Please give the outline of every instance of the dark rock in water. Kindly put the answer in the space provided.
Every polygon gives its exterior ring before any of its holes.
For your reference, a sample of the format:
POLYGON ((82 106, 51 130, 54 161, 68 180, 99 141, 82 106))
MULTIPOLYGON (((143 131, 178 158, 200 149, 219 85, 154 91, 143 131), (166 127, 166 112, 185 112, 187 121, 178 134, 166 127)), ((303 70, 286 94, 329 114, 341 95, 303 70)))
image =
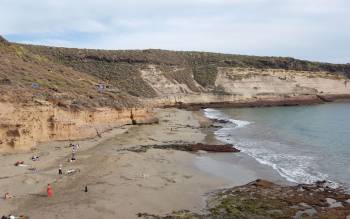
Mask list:
POLYGON ((223 126, 215 125, 211 124, 209 127, 218 129, 223 128, 223 126))
POLYGON ((199 144, 189 145, 190 150, 193 151, 198 151, 200 150, 210 152, 224 152, 226 153, 239 152, 241 151, 233 147, 234 146, 230 144, 220 145, 214 145, 198 143, 199 144))
POLYGON ((210 119, 211 121, 217 123, 221 123, 225 124, 230 122, 230 121, 222 119, 210 119))
POLYGON ((322 186, 322 187, 328 182, 325 180, 321 180, 323 181, 316 181, 315 184, 317 186, 322 186))
POLYGON ((196 144, 181 144, 161 145, 152 145, 138 146, 131 148, 126 149, 126 150, 134 152, 145 152, 149 149, 171 149, 176 150, 193 152, 204 151, 208 152, 225 153, 231 153, 240 152, 240 150, 233 147, 234 146, 230 144, 220 145, 215 145, 198 143, 196 144))

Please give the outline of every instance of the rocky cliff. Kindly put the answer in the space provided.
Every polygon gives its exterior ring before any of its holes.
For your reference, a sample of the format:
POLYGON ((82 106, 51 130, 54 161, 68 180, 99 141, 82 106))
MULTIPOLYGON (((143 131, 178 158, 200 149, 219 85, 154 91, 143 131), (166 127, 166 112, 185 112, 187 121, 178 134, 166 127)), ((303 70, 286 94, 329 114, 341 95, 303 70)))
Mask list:
POLYGON ((194 52, 178 52, 157 50, 114 51, 59 48, 9 43, 0 37, 0 148, 30 148, 38 142, 93 137, 108 129, 137 121, 144 122, 155 121, 152 111, 153 107, 199 105, 208 105, 215 106, 229 104, 239 106, 264 105, 290 105, 322 102, 350 96, 349 78, 350 74, 350 65, 345 65, 311 62, 291 58, 275 57, 260 57, 194 52))
POLYGON ((232 103, 248 103, 256 102, 258 106, 260 101, 276 101, 291 100, 295 101, 300 100, 303 104, 307 102, 323 102, 324 98, 335 97, 343 98, 349 96, 350 92, 349 79, 346 75, 340 74, 334 74, 324 71, 303 71, 279 69, 265 69, 234 67, 218 67, 216 76, 211 87, 200 85, 193 77, 184 82, 175 79, 166 75, 170 72, 164 72, 153 65, 145 69, 141 70, 141 76, 146 83, 156 91, 156 96, 148 104, 164 105, 195 104, 232 103))
POLYGON ((45 142, 55 140, 75 140, 95 137, 106 131, 116 127, 128 124, 136 124, 151 123, 156 121, 151 112, 143 108, 127 108, 120 110, 109 108, 97 108, 93 110, 66 110, 54 107, 49 103, 45 104, 19 107, 8 103, 0 103, 0 151, 12 148, 22 150, 26 150, 31 148, 40 142, 45 142))

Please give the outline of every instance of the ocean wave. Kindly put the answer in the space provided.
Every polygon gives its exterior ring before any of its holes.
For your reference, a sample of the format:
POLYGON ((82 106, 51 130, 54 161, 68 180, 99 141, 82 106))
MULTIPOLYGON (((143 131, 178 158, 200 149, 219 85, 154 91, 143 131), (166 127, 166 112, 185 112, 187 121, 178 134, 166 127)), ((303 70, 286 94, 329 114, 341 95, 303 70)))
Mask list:
POLYGON ((270 166, 280 174, 283 177, 290 182, 306 184, 311 184, 320 181, 326 180, 329 187, 336 188, 340 187, 339 184, 330 180, 328 175, 314 170, 310 166, 313 161, 314 157, 304 156, 300 156, 284 154, 275 154, 270 151, 262 154, 258 153, 253 150, 245 150, 246 154, 247 154, 255 158, 259 163, 270 166))
POLYGON ((249 146, 246 140, 245 143, 233 139, 226 135, 221 132, 219 136, 219 140, 229 143, 233 144, 244 153, 252 157, 260 163, 271 167, 279 173, 283 177, 287 180, 294 183, 298 183, 309 184, 325 180, 329 182, 329 186, 334 188, 338 188, 340 184, 330 181, 328 175, 320 172, 315 171, 311 166, 314 162, 314 158, 309 156, 287 154, 277 153, 271 150, 264 148, 260 148, 252 146, 252 141, 249 146))
POLYGON ((260 151, 262 150, 248 149, 243 150, 249 155, 253 157, 260 163, 270 166, 278 172, 278 173, 289 181, 297 183, 304 183, 309 184, 318 181, 324 180, 329 176, 318 172, 313 172, 313 174, 309 173, 311 170, 307 170, 312 162, 313 158, 308 156, 300 156, 294 155, 273 153, 272 151, 266 150, 264 152, 260 151))
POLYGON ((236 128, 242 128, 252 123, 247 121, 241 120, 230 119, 228 120, 236 125, 236 128))
MULTIPOLYGON (((210 119, 214 119, 223 120, 228 122, 234 125, 234 127, 229 127, 232 128, 242 128, 250 124, 251 124, 251 122, 242 120, 238 120, 230 118, 230 117, 223 113, 218 110, 210 108, 206 108, 208 109, 204 109, 204 113, 206 117, 210 119)), ((227 127, 226 125, 225 127, 227 127)))
POLYGON ((312 163, 314 163, 314 158, 310 156, 290 154, 285 154, 270 150, 266 147, 262 148, 261 145, 278 144, 280 143, 268 141, 264 142, 256 142, 251 139, 244 139, 231 136, 235 129, 244 127, 252 123, 246 121, 236 120, 228 117, 226 114, 214 109, 205 109, 205 116, 211 119, 219 119, 229 121, 230 123, 225 125, 220 129, 215 132, 217 139, 230 144, 233 144, 244 153, 252 157, 260 163, 271 167, 287 180, 294 183, 301 183, 310 184, 319 181, 325 180, 329 182, 329 186, 336 188, 340 186, 337 183, 330 181, 328 175, 320 172, 315 171, 312 167, 312 163))

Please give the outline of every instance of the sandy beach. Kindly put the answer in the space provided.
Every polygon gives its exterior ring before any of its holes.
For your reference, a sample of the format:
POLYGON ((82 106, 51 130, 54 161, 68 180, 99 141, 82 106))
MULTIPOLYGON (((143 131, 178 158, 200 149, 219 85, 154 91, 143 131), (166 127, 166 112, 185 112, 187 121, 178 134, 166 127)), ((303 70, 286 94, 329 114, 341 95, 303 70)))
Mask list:
MULTIPOLYGON (((215 176, 216 169, 205 171, 205 166, 220 158, 218 154, 212 156, 206 153, 192 153, 173 150, 151 149, 144 153, 131 152, 126 149, 140 145, 161 145, 173 143, 187 143, 210 142, 216 141, 213 137, 208 135, 209 131, 203 131, 208 121, 198 112, 193 112, 176 109, 163 109, 156 112, 160 120, 159 124, 134 126, 124 126, 103 134, 100 138, 77 142, 80 146, 76 162, 68 162, 71 155, 71 150, 68 146, 70 142, 54 142, 42 144, 31 152, 18 154, 2 154, 0 168, 1 173, 0 184, 0 194, 10 193, 16 197, 6 200, 0 199, 0 214, 5 215, 11 213, 17 215, 26 215, 32 218, 72 218, 76 217, 85 218, 137 218, 137 213, 147 213, 160 215, 184 209, 200 213, 206 205, 206 194, 218 189, 245 184, 259 177, 257 173, 236 162, 236 167, 215 176), (49 182, 52 186, 54 191, 54 197, 49 199, 46 195, 46 186, 49 182), (58 166, 63 165, 64 176, 58 176, 58 166), (15 161, 24 161, 24 166, 14 166, 15 161), (34 155, 40 156, 40 160, 35 162, 30 159, 34 155), (70 170, 76 170, 75 174, 66 174, 70 170), (86 184, 89 192, 83 192, 86 184), (224 177, 227 173, 231 177, 224 177)), ((230 161, 225 163, 230 166, 230 161)))
POLYGON ((324 215, 339 215, 335 218, 343 218, 349 210, 347 202, 348 196, 321 183, 314 185, 293 185, 285 180, 273 169, 259 163, 244 153, 210 153, 202 151, 191 152, 165 148, 170 145, 181 145, 202 143, 207 144, 221 144, 212 133, 216 128, 200 111, 188 111, 177 109, 157 109, 156 113, 160 124, 123 126, 102 134, 99 138, 73 142, 69 141, 53 142, 39 145, 36 149, 26 153, 2 154, 0 162, 0 193, 3 195, 8 192, 15 197, 8 199, 0 198, 0 215, 23 215, 32 218, 153 218, 159 218, 187 210, 183 218, 190 218, 217 212, 215 209, 227 209, 224 203, 235 203, 231 212, 232 216, 250 218, 249 214, 265 215, 268 219, 273 214, 301 215, 306 214, 313 215, 317 211, 324 215), (80 144, 76 161, 70 162, 72 150, 69 143, 80 144), (49 198, 46 193, 47 183, 52 185, 54 196, 49 198), (217 207, 213 206, 213 197, 223 201, 217 207), (240 212, 234 210, 237 203, 243 209, 253 209, 240 212), (58 175, 58 167, 62 165, 64 175, 58 175), (275 207, 283 209, 277 212, 266 210, 275 207), (31 156, 39 156, 39 161, 32 161, 31 156), (24 161, 23 165, 15 166, 16 161, 24 161), (275 203, 276 207, 268 205, 265 203, 275 203), (322 210, 325 206, 329 208, 326 212, 322 210), (291 202, 294 210, 290 211, 291 202), (315 198, 310 198, 311 193, 315 198), (326 203, 319 200, 326 200, 326 203))

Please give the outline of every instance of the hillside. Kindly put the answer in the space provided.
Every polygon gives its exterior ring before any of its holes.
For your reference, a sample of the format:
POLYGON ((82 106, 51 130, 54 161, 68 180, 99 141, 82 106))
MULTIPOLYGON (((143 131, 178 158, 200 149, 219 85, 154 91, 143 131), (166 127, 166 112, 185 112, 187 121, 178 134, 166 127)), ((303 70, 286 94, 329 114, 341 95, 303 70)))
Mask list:
POLYGON ((104 94, 99 93, 96 87, 98 83, 103 81, 99 78, 77 71, 71 68, 51 61, 47 58, 38 54, 33 53, 24 47, 8 43, 3 40, 0 43, 0 84, 1 100, 6 101, 20 103, 32 103, 38 100, 44 100, 62 107, 84 107, 111 106, 121 108, 127 106, 132 106, 137 105, 137 100, 120 91, 109 91, 104 94))
POLYGON ((114 51, 109 50, 74 49, 28 45, 21 45, 17 45, 23 47, 35 54, 42 56, 55 63, 66 66, 78 71, 100 79, 106 82, 110 88, 123 91, 131 96, 138 97, 143 104, 157 106, 184 104, 194 104, 251 102, 262 101, 274 99, 279 104, 286 104, 283 102, 294 102, 285 98, 302 97, 301 102, 319 102, 319 96, 334 95, 343 96, 349 94, 349 89, 347 85, 350 75, 350 65, 346 65, 312 62, 290 58, 278 57, 265 57, 234 55, 198 52, 182 52, 159 50, 135 50, 131 51, 119 50, 114 51))
POLYGON ((155 122, 156 120, 151 110, 155 107, 214 106, 256 106, 308 104, 350 97, 350 88, 348 84, 350 75, 350 65, 331 64, 305 61, 291 58, 246 56, 198 52, 182 52, 158 50, 111 51, 107 50, 75 49, 28 45, 10 43, 0 37, 0 150, 7 148, 29 148, 40 142, 55 140, 76 139, 98 136, 102 132, 117 126, 134 123, 155 122), (97 89, 102 84, 104 89, 97 89))
POLYGON ((234 55, 212 53, 194 52, 181 52, 158 50, 147 50, 121 51, 61 48, 27 45, 20 45, 35 53, 44 56, 57 63, 72 67, 75 71, 85 72, 107 81, 111 84, 135 96, 148 97, 155 97, 156 93, 152 87, 144 81, 140 75, 141 71, 150 67, 148 66, 155 66, 164 73, 164 76, 179 83, 186 84, 189 89, 194 92, 202 91, 196 84, 197 83, 205 89, 216 90, 215 81, 220 68, 252 68, 260 70, 273 69, 278 69, 300 71, 304 71, 312 75, 316 72, 324 72, 335 75, 345 75, 350 78, 350 65, 344 65, 312 62, 290 58, 278 57, 265 57, 234 55))

